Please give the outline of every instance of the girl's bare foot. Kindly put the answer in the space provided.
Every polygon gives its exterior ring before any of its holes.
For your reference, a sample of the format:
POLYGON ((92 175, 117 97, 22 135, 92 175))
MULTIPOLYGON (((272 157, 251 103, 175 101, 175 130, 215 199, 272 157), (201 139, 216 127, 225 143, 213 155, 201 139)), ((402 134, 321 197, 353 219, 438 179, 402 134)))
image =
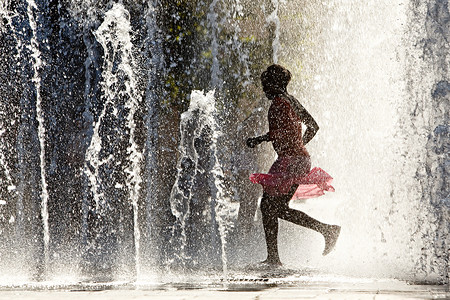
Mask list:
POLYGON ((328 229, 323 235, 325 239, 325 248, 323 252, 323 256, 327 255, 328 254, 333 250, 335 246, 340 233, 341 227, 337 225, 329 225, 328 229))
POLYGON ((262 260, 261 264, 265 264, 273 266, 282 266, 282 264, 280 260, 278 259, 267 259, 263 261, 262 260))

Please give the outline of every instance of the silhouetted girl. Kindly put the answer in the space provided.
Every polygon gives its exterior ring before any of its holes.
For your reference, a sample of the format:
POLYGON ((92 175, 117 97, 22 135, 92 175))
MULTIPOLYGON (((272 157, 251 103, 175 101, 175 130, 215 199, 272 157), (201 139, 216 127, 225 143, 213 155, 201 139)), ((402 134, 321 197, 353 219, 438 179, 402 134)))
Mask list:
POLYGON ((290 72, 282 66, 274 64, 270 66, 262 73, 261 78, 263 89, 268 99, 272 101, 268 112, 269 132, 265 135, 247 139, 247 145, 252 148, 264 141, 271 141, 278 156, 267 174, 252 174, 250 178, 252 182, 261 184, 264 189, 261 205, 262 216, 268 255, 265 263, 276 265, 281 265, 278 253, 277 241, 278 231, 278 218, 280 218, 321 233, 325 239, 325 248, 322 255, 327 255, 334 247, 340 232, 340 226, 325 224, 300 211, 289 208, 289 200, 294 199, 305 199, 319 196, 324 194, 324 190, 335 191, 330 184, 332 179, 328 174, 319 168, 311 169, 310 155, 304 146, 314 137, 319 128, 315 121, 302 105, 292 96, 287 93, 287 86, 291 78, 290 72), (302 123, 306 125, 306 131, 302 137, 302 123))

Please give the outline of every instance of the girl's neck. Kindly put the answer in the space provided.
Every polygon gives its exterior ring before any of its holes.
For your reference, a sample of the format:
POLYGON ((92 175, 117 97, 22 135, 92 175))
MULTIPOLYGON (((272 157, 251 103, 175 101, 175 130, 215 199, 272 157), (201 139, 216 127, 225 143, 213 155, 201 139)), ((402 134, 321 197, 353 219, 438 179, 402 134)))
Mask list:
POLYGON ((274 100, 277 96, 281 96, 287 93, 285 89, 284 91, 282 90, 279 90, 275 91, 269 91, 265 93, 266 97, 270 100, 274 100))

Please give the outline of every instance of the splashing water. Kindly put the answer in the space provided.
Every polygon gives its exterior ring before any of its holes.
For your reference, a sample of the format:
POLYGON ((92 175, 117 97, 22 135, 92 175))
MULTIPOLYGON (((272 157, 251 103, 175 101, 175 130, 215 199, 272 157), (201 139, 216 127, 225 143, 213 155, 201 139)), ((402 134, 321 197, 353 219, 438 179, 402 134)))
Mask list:
POLYGON ((280 47, 280 21, 278 13, 279 13, 279 5, 280 5, 278 0, 271 0, 272 4, 274 8, 272 12, 266 19, 266 20, 270 25, 270 23, 274 24, 275 28, 274 33, 274 38, 272 42, 272 50, 273 54, 272 55, 273 63, 277 64, 278 62, 279 53, 280 47))
POLYGON ((210 5, 208 15, 208 19, 210 26, 211 34, 212 38, 211 45, 211 50, 213 59, 212 63, 211 72, 211 87, 218 87, 223 86, 219 78, 220 76, 220 72, 218 59, 217 25, 217 14, 215 11, 217 4, 220 0, 213 0, 210 5))
MULTIPOLYGON (((121 4, 115 4, 105 15, 105 19, 94 34, 97 40, 102 46, 104 53, 103 87, 105 102, 102 111, 94 125, 90 145, 87 150, 85 171, 89 180, 97 211, 106 205, 107 196, 99 190, 103 185, 101 171, 102 166, 107 166, 114 158, 113 152, 101 160, 102 145, 103 141, 100 135, 100 129, 105 118, 112 108, 113 116, 119 117, 119 109, 123 109, 125 113, 125 124, 128 136, 128 147, 126 151, 129 166, 123 169, 126 176, 125 183, 129 192, 129 197, 133 210, 135 259, 136 275, 140 274, 139 252, 140 248, 140 231, 138 221, 139 208, 138 202, 142 180, 141 175, 141 162, 143 158, 136 141, 136 124, 134 119, 137 110, 141 92, 137 85, 135 71, 136 66, 132 55, 131 30, 128 12, 121 4), (125 78, 124 82, 120 81, 125 78)), ((91 63, 92 58, 88 58, 86 65, 87 69, 91 63)), ((121 189, 122 185, 117 182, 115 188, 121 189)), ((88 100, 87 107, 88 112, 90 104, 88 100)), ((87 119, 91 118, 88 113, 87 119)))
MULTIPOLYGON (((146 218, 147 224, 146 226, 148 234, 147 239, 151 249, 158 237, 155 237, 151 234, 152 230, 152 224, 156 223, 158 211, 157 207, 158 183, 156 179, 158 175, 158 159, 157 155, 158 147, 158 123, 160 120, 160 102, 161 92, 158 86, 159 82, 158 73, 164 69, 164 59, 162 41, 158 34, 157 13, 158 1, 149 1, 147 10, 146 23, 148 34, 146 38, 146 44, 149 58, 146 63, 150 66, 148 73, 148 81, 146 94, 145 98, 147 111, 146 127, 147 131, 145 152, 146 160, 146 177, 147 181, 146 186, 146 218)), ((149 256, 155 266, 157 263, 158 255, 153 254, 149 256)))
POLYGON ((201 261, 203 255, 207 255, 213 262, 219 254, 225 277, 227 273, 226 242, 226 236, 229 225, 228 220, 230 205, 224 192, 223 175, 222 168, 217 158, 217 137, 220 135, 215 118, 215 106, 214 91, 210 91, 205 95, 200 91, 193 91, 191 95, 190 109, 182 114, 180 128, 181 138, 177 177, 171 193, 171 205, 173 213, 177 219, 174 229, 174 237, 181 237, 177 241, 181 243, 179 247, 181 253, 178 259, 185 265, 194 262, 194 264, 206 264, 201 261), (204 227, 210 227, 209 236, 199 236, 195 232, 195 227, 204 227), (206 252, 202 247, 205 242, 207 246, 206 252))
MULTIPOLYGON (((418 60, 420 49, 414 49, 415 38, 411 37, 407 24, 423 24, 422 12, 410 13, 416 20, 408 19, 408 1, 397 1, 395 5, 372 1, 363 5, 355 1, 334 1, 324 4, 307 6, 301 22, 282 25, 282 42, 284 51, 279 58, 282 63, 291 66, 294 76, 290 92, 299 95, 302 103, 319 122, 320 129, 316 137, 308 146, 315 164, 325 167, 335 178, 336 194, 295 206, 332 223, 341 223, 343 230, 335 254, 325 259, 311 255, 304 258, 304 262, 316 262, 328 270, 346 270, 354 274, 360 271, 378 276, 389 274, 414 278, 416 274, 416 258, 422 256, 421 251, 432 252, 437 248, 430 245, 424 246, 423 241, 434 235, 424 225, 424 220, 435 214, 440 217, 447 214, 443 205, 434 212, 429 211, 428 197, 421 199, 424 187, 417 184, 417 173, 428 152, 424 151, 430 128, 421 122, 429 122, 431 115, 428 111, 432 108, 429 89, 418 83, 414 84, 415 93, 407 86, 419 78, 424 82, 436 80, 415 66, 422 63, 418 60), (307 31, 305 43, 293 43, 292 34, 297 31, 307 31), (413 58, 414 64, 406 61, 413 58), (425 93, 422 98, 416 96, 425 93), (429 215, 423 218, 422 213, 429 215)), ((286 5, 282 14, 285 19, 291 19, 294 13, 290 5, 286 5)), ((286 253, 292 253, 303 245, 292 243, 286 253)), ((436 267, 448 264, 448 255, 444 254, 436 267)), ((290 228, 282 243, 289 244, 293 232, 290 228)), ((435 113, 436 120, 444 121, 446 117, 435 113)), ((317 236, 297 237, 303 241, 317 236)), ((430 266, 429 262, 421 262, 421 266, 430 266)), ((319 251, 308 247, 305 251, 319 251)))
MULTIPOLYGON (((227 234, 232 228, 233 223, 230 212, 230 200, 225 193, 224 176, 222 167, 217 156, 217 139, 220 134, 217 124, 213 124, 214 132, 211 139, 211 148, 212 158, 214 165, 211 171, 210 187, 211 191, 211 201, 214 208, 214 217, 217 223, 220 240, 221 250, 220 248, 221 255, 223 276, 227 281, 228 275, 228 267, 227 250, 226 246, 227 242, 227 234)), ((211 95, 207 94, 206 97, 212 97, 211 95)))
MULTIPOLYGON (((199 151, 207 151, 209 141, 207 140, 210 136, 214 123, 213 115, 214 111, 214 93, 213 91, 205 98, 201 97, 201 92, 192 92, 189 110, 181 115, 180 131, 181 135, 180 148, 180 158, 177 165, 178 174, 172 190, 170 199, 172 211, 177 220, 176 224, 173 229, 176 237, 176 231, 180 231, 180 258, 182 263, 191 258, 188 250, 187 219, 191 216, 191 212, 192 199, 196 197, 196 179, 197 173, 203 173, 207 170, 202 170, 205 166, 199 167, 201 157, 199 157, 199 151)), ((202 203, 201 211, 207 208, 207 203, 202 203)), ((206 202, 209 199, 196 199, 194 203, 201 201, 206 202)))
POLYGON ((301 270, 309 265, 319 272, 448 283, 449 248, 448 149, 449 136, 448 1, 371 1, 341 0, 304 2, 273 0, 264 2, 271 10, 247 0, 182 1, 175 7, 162 0, 145 2, 45 1, 22 0, 0 2, 0 164, 0 240, 0 274, 11 275, 20 269, 25 274, 40 265, 50 271, 83 273, 84 263, 93 267, 95 277, 97 267, 112 275, 100 280, 111 280, 117 275, 143 277, 143 268, 150 273, 162 265, 200 270, 220 266, 226 278, 235 259, 241 265, 264 259, 264 240, 256 204, 261 191, 247 180, 249 172, 266 172, 274 157, 269 145, 247 150, 244 139, 265 132, 266 110, 258 78, 264 67, 273 62, 287 66, 294 76, 288 89, 316 119, 321 129, 308 146, 314 165, 325 168, 335 179, 336 193, 320 198, 291 204, 326 223, 338 223, 344 228, 334 253, 322 258, 323 239, 312 232, 280 222, 280 253, 283 263, 301 270), (235 209, 244 207, 247 200, 250 213, 244 215, 248 239, 240 241, 230 233, 236 220, 235 209), (23 255, 23 267, 19 261, 15 248, 23 255), (241 242, 242 252, 232 248, 241 242), (202 94, 199 90, 216 90, 202 94))
MULTIPOLYGON (((3 136, 6 130, 2 129, 0 131, 0 141, 1 145, 0 152, 0 164, 3 168, 3 172, 6 178, 6 182, 4 184, 8 186, 7 190, 11 191, 16 190, 16 187, 13 182, 11 175, 10 166, 9 168, 8 162, 6 158, 4 148, 3 150, 3 145, 6 145, 6 141, 5 143, 3 136)), ((0 128, 2 128, 7 127, 3 124, 4 123, 0 121, 0 128)), ((1 205, 5 205, 6 204, 6 200, 1 199, 2 202, 1 205)))
POLYGON ((46 153, 45 149, 46 135, 46 131, 44 122, 44 113, 42 108, 41 87, 41 79, 40 74, 42 66, 41 53, 39 49, 39 43, 37 39, 37 23, 34 14, 37 9, 36 3, 33 1, 28 1, 27 9, 27 13, 32 33, 31 41, 30 43, 32 51, 32 56, 34 60, 33 65, 33 70, 34 72, 32 80, 34 82, 36 91, 36 118, 38 122, 38 134, 40 150, 40 161, 41 183, 41 213, 43 225, 44 259, 44 268, 48 265, 49 259, 49 246, 50 238, 48 217, 49 219, 48 210, 48 202, 49 198, 46 174, 46 165, 45 161, 46 153))

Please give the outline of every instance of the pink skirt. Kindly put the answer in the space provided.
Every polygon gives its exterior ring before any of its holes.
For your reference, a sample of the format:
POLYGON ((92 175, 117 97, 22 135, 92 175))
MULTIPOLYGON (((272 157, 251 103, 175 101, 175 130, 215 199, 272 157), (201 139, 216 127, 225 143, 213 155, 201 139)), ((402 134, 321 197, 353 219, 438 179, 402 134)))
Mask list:
POLYGON ((294 194, 292 199, 305 199, 317 197, 324 195, 324 191, 334 192, 335 191, 331 184, 333 178, 323 170, 317 167, 316 167, 311 170, 310 156, 297 156, 293 157, 279 157, 274 163, 267 174, 257 173, 250 175, 250 180, 254 183, 262 184, 265 192, 272 196, 278 196, 288 194, 293 184, 299 185, 294 194))

